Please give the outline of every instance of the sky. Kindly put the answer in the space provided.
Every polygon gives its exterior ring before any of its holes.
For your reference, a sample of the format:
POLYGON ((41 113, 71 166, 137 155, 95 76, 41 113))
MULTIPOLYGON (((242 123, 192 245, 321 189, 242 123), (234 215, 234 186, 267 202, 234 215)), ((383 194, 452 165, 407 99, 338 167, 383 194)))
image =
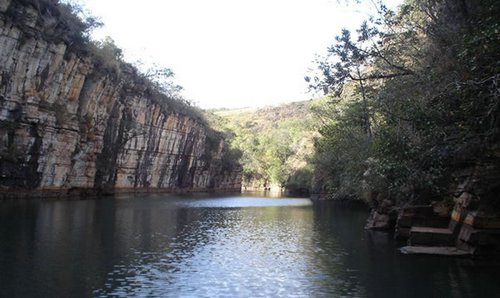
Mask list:
MULTIPOLYGON (((372 1, 366 0, 359 4, 342 0, 133 0, 75 0, 104 22, 104 26, 93 33, 94 38, 99 39, 110 36, 124 52, 125 60, 129 62, 140 60, 145 64, 171 68, 175 74, 174 82, 183 87, 182 96, 203 108, 224 108, 257 107, 309 99, 318 95, 308 93, 307 83, 303 80, 309 69, 314 68, 314 61, 317 55, 324 55, 328 46, 332 44, 342 28, 355 29, 369 14, 374 12, 372 1)), ((402 0, 385 1, 390 7, 399 4, 402 0)))

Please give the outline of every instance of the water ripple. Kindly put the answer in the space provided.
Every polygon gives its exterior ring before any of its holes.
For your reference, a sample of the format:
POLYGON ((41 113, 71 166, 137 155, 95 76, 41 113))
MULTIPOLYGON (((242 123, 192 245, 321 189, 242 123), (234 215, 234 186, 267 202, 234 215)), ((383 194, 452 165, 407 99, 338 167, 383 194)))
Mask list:
MULTIPOLYGON (((329 282, 329 276, 315 260, 318 254, 325 254, 324 250, 316 247, 310 208, 301 208, 295 206, 308 206, 301 199, 284 213, 282 208, 277 208, 284 200, 273 200, 278 202, 271 202, 265 198, 265 208, 217 209, 204 213, 203 219, 190 222, 172 241, 164 251, 142 252, 134 264, 127 267, 115 266, 114 271, 110 273, 105 287, 94 292, 97 297, 116 296, 207 297, 285 297, 328 296, 329 292, 325 290, 325 283, 329 282)), ((189 203, 194 207, 215 207, 215 201, 189 203)), ((217 207, 234 207, 234 199, 218 202, 217 207)))

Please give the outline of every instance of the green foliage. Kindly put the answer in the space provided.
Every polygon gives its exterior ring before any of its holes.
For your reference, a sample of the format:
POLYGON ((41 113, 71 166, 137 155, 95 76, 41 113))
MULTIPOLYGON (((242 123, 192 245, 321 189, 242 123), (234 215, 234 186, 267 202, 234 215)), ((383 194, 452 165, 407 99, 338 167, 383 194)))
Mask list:
MULTIPOLYGON (((77 4, 72 1, 44 0, 23 0, 21 1, 12 1, 9 6, 6 15, 11 21, 22 28, 34 21, 38 29, 37 33, 42 34, 44 39, 58 43, 63 42, 76 51, 86 51, 86 46, 90 41, 90 33, 95 29, 102 26, 102 22, 97 18, 89 14, 82 6, 77 4), (35 13, 31 10, 29 8, 34 9, 35 13)), ((24 38, 34 37, 32 31, 23 30, 24 38)))
POLYGON ((328 49, 329 55, 318 62, 319 76, 307 78, 314 88, 322 89, 335 96, 329 107, 316 110, 320 115, 331 114, 320 130, 322 136, 316 141, 315 166, 315 178, 326 191, 342 196, 361 196, 368 192, 383 192, 397 202, 424 202, 445 197, 454 183, 453 173, 461 168, 473 166, 486 160, 490 163, 494 160, 494 149, 499 143, 499 56, 500 50, 498 17, 500 4, 496 1, 406 1, 397 13, 380 6, 380 16, 363 23, 355 38, 345 29, 336 40, 336 44, 328 49))
MULTIPOLYGON (((313 162, 316 170, 315 177, 320 180, 322 190, 315 190, 319 191, 335 192, 338 197, 349 197, 353 195, 360 195, 361 188, 360 187, 362 178, 365 171, 365 161, 371 154, 371 139, 364 130, 363 126, 360 122, 363 112, 358 101, 353 101, 345 104, 337 103, 329 103, 337 108, 334 113, 336 114, 336 118, 329 123, 325 124, 320 128, 321 138, 317 139, 315 145, 316 150, 313 162)), ((331 107, 324 107, 330 111, 331 107)))
POLYGON ((117 47, 113 39, 108 36, 104 40, 100 41, 94 41, 88 45, 91 55, 92 55, 95 68, 108 75, 112 75, 116 79, 120 74, 120 65, 122 62, 123 54, 121 49, 117 47))
MULTIPOLYGON (((92 31, 104 25, 103 24, 100 19, 92 15, 80 5, 72 1, 60 1, 57 6, 54 6, 53 11, 57 11, 55 15, 60 23, 55 26, 55 28, 59 27, 68 37, 67 41, 70 46, 77 47, 84 45, 90 42, 90 35, 92 31)), ((42 4, 44 1, 35 1, 42 4)), ((57 30, 53 33, 57 35, 57 30)), ((52 1, 52 3, 57 3, 56 1, 52 1)))
POLYGON ((313 172, 309 165, 305 167, 298 169, 291 174, 286 183, 286 187, 290 192, 295 193, 301 193, 306 194, 310 192, 311 187, 311 183, 313 176, 313 172))
MULTIPOLYGON (((147 69, 143 72, 143 76, 154 84, 155 88, 165 95, 175 98, 180 98, 180 93, 183 89, 183 87, 174 83, 173 79, 175 74, 170 68, 162 67, 156 64, 153 64, 146 68, 147 69)), ((136 67, 143 68, 143 63, 139 61, 136 67)))
POLYGON ((313 118, 309 111, 312 102, 300 102, 275 107, 259 109, 219 110, 208 114, 209 122, 212 126, 224 132, 226 139, 230 140, 231 148, 242 154, 239 158, 243 168, 244 183, 248 185, 267 187, 274 185, 287 188, 293 190, 308 191, 310 187, 310 177, 305 173, 311 169, 306 170, 307 159, 312 153, 313 118))
POLYGON ((236 168, 241 166, 239 161, 240 161, 242 154, 242 153, 239 149, 235 148, 226 148, 224 151, 221 159, 222 163, 222 170, 225 171, 231 171, 236 168))

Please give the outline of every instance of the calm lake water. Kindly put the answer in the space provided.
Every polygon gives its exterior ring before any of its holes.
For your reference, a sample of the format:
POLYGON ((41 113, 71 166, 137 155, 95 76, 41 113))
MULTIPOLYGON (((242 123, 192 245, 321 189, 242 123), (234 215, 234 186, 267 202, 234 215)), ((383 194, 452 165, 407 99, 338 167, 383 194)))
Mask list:
POLYGON ((394 242, 390 235, 362 230, 369 212, 365 207, 324 202, 313 204, 309 199, 271 198, 243 196, 180 196, 160 194, 148 194, 105 199, 72 201, 38 200, 0 202, 0 297, 276 297, 495 297, 500 291, 498 276, 499 262, 426 256, 405 256, 397 252, 398 243, 394 242))

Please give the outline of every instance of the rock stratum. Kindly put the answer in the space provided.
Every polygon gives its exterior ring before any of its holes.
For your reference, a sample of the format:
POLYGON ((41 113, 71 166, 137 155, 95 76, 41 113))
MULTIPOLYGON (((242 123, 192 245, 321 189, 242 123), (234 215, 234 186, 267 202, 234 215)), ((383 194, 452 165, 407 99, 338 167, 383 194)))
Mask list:
POLYGON ((65 19, 67 11, 55 1, 28 1, 0 0, 0 197, 41 194, 62 194, 127 191, 239 191, 241 186, 241 169, 235 162, 223 160, 226 148, 223 138, 209 128, 195 111, 185 103, 162 94, 151 87, 151 82, 140 76, 135 68, 121 61, 110 61, 93 53, 90 44, 80 41, 81 35, 75 35, 71 23, 76 17, 65 19))

